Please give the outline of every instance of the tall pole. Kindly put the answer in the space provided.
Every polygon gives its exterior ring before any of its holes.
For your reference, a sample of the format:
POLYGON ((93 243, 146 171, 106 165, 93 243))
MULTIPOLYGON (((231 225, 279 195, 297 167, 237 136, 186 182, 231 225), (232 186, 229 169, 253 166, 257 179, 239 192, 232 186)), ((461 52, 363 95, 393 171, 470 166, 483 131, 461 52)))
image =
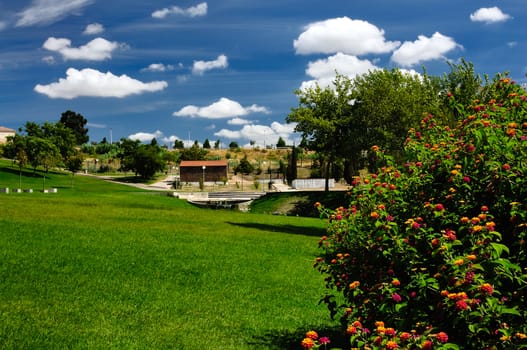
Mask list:
POLYGON ((205 172, 206 166, 204 165, 202 166, 203 174, 203 181, 202 179, 203 183, 203 191, 205 187, 205 172))

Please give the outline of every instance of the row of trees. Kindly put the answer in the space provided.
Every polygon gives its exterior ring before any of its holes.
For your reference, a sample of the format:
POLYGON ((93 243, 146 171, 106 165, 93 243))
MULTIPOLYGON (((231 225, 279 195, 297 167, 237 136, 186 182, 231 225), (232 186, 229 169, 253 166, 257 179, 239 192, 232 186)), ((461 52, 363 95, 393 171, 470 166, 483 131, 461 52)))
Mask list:
POLYGON ((350 183, 353 176, 368 164, 368 150, 377 145, 395 155, 401 152, 408 129, 418 126, 423 115, 431 113, 437 116, 443 124, 452 124, 462 112, 449 107, 448 96, 453 96, 465 106, 475 99, 485 99, 484 92, 480 89, 483 81, 474 71, 473 64, 463 61, 458 65, 451 64, 451 72, 441 77, 434 77, 424 73, 420 75, 407 73, 397 69, 387 69, 372 71, 367 74, 353 78, 338 74, 331 87, 322 88, 318 85, 295 92, 299 99, 299 104, 286 118, 287 122, 297 122, 296 131, 301 133, 303 138, 302 146, 319 154, 323 173, 326 179, 339 173, 350 183))
POLYGON ((71 111, 67 111, 61 114, 60 120, 56 123, 46 122, 40 125, 33 122, 27 122, 19 131, 16 135, 8 138, 8 142, 3 148, 3 155, 8 158, 13 159, 18 166, 21 174, 23 168, 27 166, 31 166, 35 172, 38 166, 42 166, 47 173, 51 167, 59 166, 64 167, 74 173, 82 168, 83 158, 78 149, 78 145, 87 142, 88 138, 87 134, 88 130, 85 126, 88 121, 81 115, 71 111))

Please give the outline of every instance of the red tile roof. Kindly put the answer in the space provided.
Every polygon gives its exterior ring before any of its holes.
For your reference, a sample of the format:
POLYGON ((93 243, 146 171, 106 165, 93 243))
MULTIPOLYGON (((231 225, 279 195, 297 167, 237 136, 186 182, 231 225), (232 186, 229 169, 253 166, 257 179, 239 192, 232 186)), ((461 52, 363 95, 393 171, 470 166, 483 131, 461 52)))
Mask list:
POLYGON ((0 132, 11 133, 16 133, 16 130, 11 129, 6 127, 0 126, 0 132))
POLYGON ((228 161, 226 160, 197 160, 195 161, 181 161, 180 166, 181 167, 200 167, 204 166, 209 167, 224 167, 228 166, 228 161))

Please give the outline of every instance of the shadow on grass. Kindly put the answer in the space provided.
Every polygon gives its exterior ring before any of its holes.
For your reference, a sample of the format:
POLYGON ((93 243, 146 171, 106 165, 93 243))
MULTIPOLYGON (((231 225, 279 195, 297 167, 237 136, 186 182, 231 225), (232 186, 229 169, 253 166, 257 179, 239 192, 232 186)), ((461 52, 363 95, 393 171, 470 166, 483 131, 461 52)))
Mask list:
POLYGON ((313 236, 320 237, 324 235, 326 231, 325 228, 309 227, 304 226, 286 225, 267 224, 261 223, 246 223, 226 222, 232 225, 264 231, 271 232, 280 232, 288 234, 297 234, 309 236, 313 236))
MULTIPOLYGON (((301 342, 305 337, 306 332, 310 330, 314 330, 318 333, 319 337, 328 337, 330 340, 330 344, 328 345, 328 349, 350 349, 349 341, 340 328, 336 327, 321 326, 321 327, 309 327, 292 331, 283 330, 275 331, 269 331, 260 336, 256 336, 252 339, 248 341, 248 345, 257 349, 295 350, 302 350, 301 342)), ((323 345, 320 349, 324 349, 323 345)))

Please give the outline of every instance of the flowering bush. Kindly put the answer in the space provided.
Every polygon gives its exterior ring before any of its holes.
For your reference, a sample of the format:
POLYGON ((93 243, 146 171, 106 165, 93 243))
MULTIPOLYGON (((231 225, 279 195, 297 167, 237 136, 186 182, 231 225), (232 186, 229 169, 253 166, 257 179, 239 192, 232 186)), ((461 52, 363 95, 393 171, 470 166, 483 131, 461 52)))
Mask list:
POLYGON ((324 298, 333 316, 338 315, 347 325, 352 347, 379 349, 407 348, 412 349, 498 349, 527 348, 527 106, 527 93, 508 78, 496 78, 486 89, 488 98, 486 102, 475 101, 473 106, 457 106, 452 96, 451 102, 465 117, 454 127, 440 126, 431 115, 423 118, 420 129, 410 130, 405 146, 405 163, 399 167, 390 157, 374 146, 372 152, 377 163, 376 172, 354 180, 350 190, 350 207, 329 210, 315 204, 329 219, 327 234, 319 242, 323 253, 316 259, 315 267, 324 274, 327 288, 331 290, 324 298), (384 322, 392 327, 384 329, 384 322))

